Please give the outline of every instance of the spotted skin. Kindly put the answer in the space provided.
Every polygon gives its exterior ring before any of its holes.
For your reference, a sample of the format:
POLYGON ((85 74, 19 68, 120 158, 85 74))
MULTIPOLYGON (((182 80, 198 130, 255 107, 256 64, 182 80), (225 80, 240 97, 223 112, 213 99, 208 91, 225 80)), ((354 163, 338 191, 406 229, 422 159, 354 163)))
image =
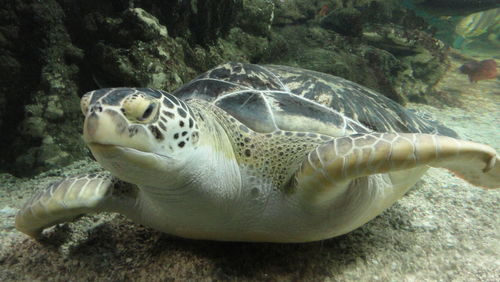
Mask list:
POLYGON ((195 145, 197 143, 199 134, 198 127, 195 123, 192 111, 188 108, 184 101, 180 100, 168 93, 163 91, 146 88, 109 88, 89 92, 84 95, 81 100, 82 109, 93 110, 87 108, 92 104, 94 108, 98 108, 98 105, 106 105, 110 114, 116 117, 115 124, 123 124, 119 127, 130 139, 142 131, 147 131, 156 140, 162 144, 162 149, 170 153, 183 148, 195 145))
POLYGON ((293 175, 300 166, 305 155, 317 146, 327 141, 332 140, 331 136, 307 132, 284 131, 278 130, 268 133, 262 133, 254 131, 221 109, 205 101, 199 100, 191 100, 190 106, 201 114, 208 115, 222 125, 226 132, 230 133, 228 136, 230 141, 239 165, 248 176, 248 183, 244 183, 245 189, 251 189, 257 187, 268 187, 279 190, 290 192, 294 190, 295 184, 290 182, 293 175))
MULTIPOLYGON (((152 92, 148 89, 115 89, 103 89, 88 93, 82 100, 85 105, 85 100, 90 99, 94 105, 118 106, 123 116, 119 112, 107 109, 115 119, 114 124, 124 124, 118 127, 127 132, 130 139, 140 131, 139 127, 146 128, 158 142, 169 142, 168 148, 163 148, 169 152, 177 150, 190 145, 195 145, 199 139, 199 126, 210 127, 205 121, 207 117, 220 123, 227 133, 237 157, 238 163, 248 178, 248 183, 244 183, 244 187, 250 189, 254 187, 269 187, 273 189, 294 191, 294 183, 290 182, 292 176, 299 167, 305 155, 319 144, 332 139, 331 136, 311 132, 287 131, 276 129, 271 132, 257 132, 248 127, 220 108, 203 100, 194 99, 184 102, 165 92, 160 97, 153 95, 149 96, 150 92, 156 94, 160 91, 152 92), (164 106, 157 110, 155 115, 150 118, 147 125, 142 125, 140 120, 144 110, 148 107, 150 102, 159 98, 164 106), (122 116, 134 123, 128 124, 122 116), (137 106, 138 100, 143 100, 141 105, 137 106), (132 104, 132 110, 137 112, 127 111, 132 104), (185 104, 189 102, 189 107, 185 104)), ((217 129, 211 128, 205 128, 209 132, 217 129)))

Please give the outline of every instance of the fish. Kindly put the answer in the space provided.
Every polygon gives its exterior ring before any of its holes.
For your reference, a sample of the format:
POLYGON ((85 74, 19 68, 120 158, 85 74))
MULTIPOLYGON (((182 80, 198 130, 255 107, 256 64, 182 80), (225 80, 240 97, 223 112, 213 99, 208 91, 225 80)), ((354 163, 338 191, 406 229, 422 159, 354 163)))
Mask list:
POLYGON ((476 83, 481 80, 494 79, 497 75, 497 66, 496 61, 492 59, 487 60, 479 61, 472 61, 462 65, 459 69, 463 74, 467 74, 471 83, 476 83))
POLYGON ((430 14, 438 16, 466 16, 473 13, 484 11, 491 9, 500 8, 500 1, 496 0, 404 0, 403 3, 410 7, 415 7, 424 11, 430 14))
POLYGON ((319 17, 324 17, 329 13, 329 9, 330 10, 328 5, 326 4, 324 4, 320 10, 318 14, 319 17))
POLYGON ((500 29, 500 8, 492 9, 487 11, 470 14, 459 21, 455 28, 455 33, 463 37, 464 39, 481 36, 483 34, 487 33, 491 33, 495 31, 500 29))

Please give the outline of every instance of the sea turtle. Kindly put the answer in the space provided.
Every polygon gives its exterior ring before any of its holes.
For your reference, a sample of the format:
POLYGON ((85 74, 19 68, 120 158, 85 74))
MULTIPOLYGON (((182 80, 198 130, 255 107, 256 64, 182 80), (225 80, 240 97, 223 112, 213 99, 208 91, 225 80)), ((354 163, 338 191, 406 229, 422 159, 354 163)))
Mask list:
POLYGON ((67 178, 51 185, 28 201, 16 216, 16 229, 34 237, 39 236, 44 228, 76 217, 82 214, 109 211, 121 213, 137 222, 167 233, 188 238, 234 241, 303 242, 325 239, 347 233, 374 218, 406 193, 430 166, 447 168, 475 185, 491 188, 500 186, 500 162, 494 149, 488 146, 458 139, 454 131, 418 116, 372 90, 338 77, 302 69, 272 65, 264 66, 240 63, 225 63, 203 74, 171 94, 160 90, 137 88, 111 88, 92 91, 82 97, 81 106, 85 119, 83 132, 85 141, 96 159, 106 171, 67 178))

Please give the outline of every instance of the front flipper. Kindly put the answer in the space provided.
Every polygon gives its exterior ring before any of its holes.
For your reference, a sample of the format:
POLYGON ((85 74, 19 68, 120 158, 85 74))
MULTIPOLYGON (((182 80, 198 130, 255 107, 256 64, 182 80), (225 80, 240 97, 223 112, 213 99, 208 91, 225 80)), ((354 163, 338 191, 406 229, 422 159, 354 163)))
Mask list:
POLYGON ((53 183, 43 190, 34 195, 30 200, 28 200, 16 215, 15 224, 18 230, 32 237, 38 237, 43 229, 62 222, 69 221, 83 214, 90 213, 95 213, 105 211, 118 211, 122 209, 132 208, 134 203, 135 193, 131 186, 118 180, 106 172, 96 173, 76 176, 67 178, 61 181, 53 183))
POLYGON ((500 161, 494 149, 486 145, 437 135, 420 134, 371 133, 369 134, 357 134, 338 138, 320 145, 310 153, 295 176, 297 187, 304 198, 315 201, 326 201, 344 192, 353 180, 365 176, 382 173, 391 173, 402 170, 427 166, 447 168, 448 169, 472 184, 488 188, 500 188, 500 161))

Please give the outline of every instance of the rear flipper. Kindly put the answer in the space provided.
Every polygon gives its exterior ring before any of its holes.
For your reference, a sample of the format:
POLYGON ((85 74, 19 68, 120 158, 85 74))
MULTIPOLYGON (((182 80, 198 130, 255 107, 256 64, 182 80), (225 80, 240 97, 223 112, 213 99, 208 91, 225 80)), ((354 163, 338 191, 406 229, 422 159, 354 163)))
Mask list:
POLYGON ((53 183, 26 202, 17 214, 15 220, 16 229, 32 237, 37 237, 41 234, 42 230, 56 224, 71 220, 83 214, 105 211, 117 211, 116 207, 118 203, 126 205, 133 205, 133 193, 129 190, 124 189, 125 185, 105 171, 100 173, 96 173, 70 177, 58 182, 53 183))
POLYGON ((500 161, 494 149, 486 145, 444 136, 421 134, 371 133, 369 134, 356 134, 335 139, 320 145, 314 150, 308 154, 296 176, 297 186, 305 198, 323 200, 334 197, 346 189, 353 179, 374 174, 386 173, 423 166, 441 167, 448 169, 472 184, 487 188, 500 188, 500 161))

